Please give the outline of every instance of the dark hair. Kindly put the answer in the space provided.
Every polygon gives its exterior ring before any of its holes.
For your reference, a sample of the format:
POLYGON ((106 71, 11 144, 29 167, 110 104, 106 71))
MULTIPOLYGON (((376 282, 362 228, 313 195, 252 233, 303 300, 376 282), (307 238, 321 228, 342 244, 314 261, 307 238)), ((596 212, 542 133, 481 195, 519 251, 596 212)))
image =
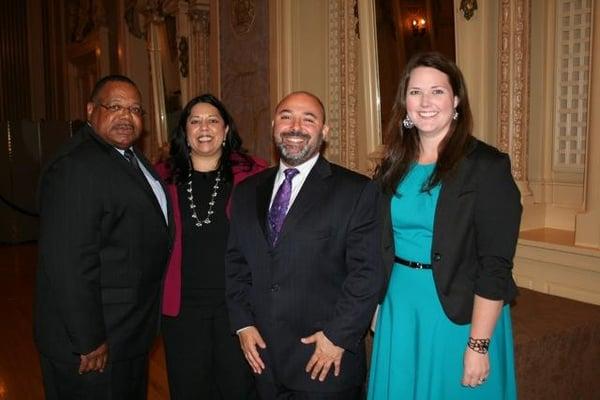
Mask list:
POLYGON ((204 94, 194 98, 188 102, 182 111, 178 124, 174 130, 170 142, 169 156, 168 164, 171 172, 169 181, 172 183, 182 184, 187 178, 191 167, 191 161, 187 143, 186 130, 187 121, 191 113, 192 108, 199 103, 206 103, 215 106, 224 122, 225 127, 229 127, 225 140, 218 166, 223 172, 224 179, 231 182, 233 178, 232 166, 237 165, 241 165, 248 170, 252 169, 254 162, 246 153, 242 146, 242 140, 238 132, 235 122, 220 100, 210 94, 204 94), (234 152, 237 156, 232 160, 231 156, 234 152))
POLYGON ((456 110, 458 114, 458 119, 452 121, 447 134, 439 145, 437 162, 431 177, 422 190, 427 191, 446 179, 454 170, 458 163, 465 155, 472 138, 472 131, 473 121, 464 77, 456 64, 439 53, 434 52, 416 54, 408 62, 401 77, 390 119, 385 131, 386 139, 386 152, 383 159, 375 171, 375 177, 380 183, 385 193, 390 194, 395 193, 397 186, 405 176, 411 164, 419 158, 420 140, 416 127, 406 128, 401 124, 407 114, 406 105, 406 93, 411 72, 418 67, 430 67, 442 72, 447 75, 454 94, 459 100, 456 110))
POLYGON ((122 75, 115 74, 113 75, 108 75, 104 77, 97 81, 95 85, 90 96, 90 102, 94 102, 98 100, 98 96, 103 87, 107 84, 111 82, 119 82, 126 83, 131 85, 139 91, 136 84, 129 78, 122 75))

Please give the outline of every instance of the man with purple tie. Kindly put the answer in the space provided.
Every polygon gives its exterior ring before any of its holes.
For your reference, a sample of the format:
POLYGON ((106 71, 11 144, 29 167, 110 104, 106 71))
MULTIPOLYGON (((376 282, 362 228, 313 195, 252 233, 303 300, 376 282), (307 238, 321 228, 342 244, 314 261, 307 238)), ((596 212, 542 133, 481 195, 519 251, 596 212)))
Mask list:
POLYGON ((378 300, 384 277, 380 256, 380 233, 377 223, 378 190, 368 178, 327 161, 319 152, 329 131, 322 102, 310 92, 294 92, 282 99, 276 108, 273 123, 273 139, 280 158, 280 164, 250 178, 236 188, 233 198, 229 243, 226 258, 226 290, 232 330, 238 334, 243 352, 256 377, 257 388, 262 399, 312 399, 343 400, 360 398, 366 371, 364 336, 378 300))

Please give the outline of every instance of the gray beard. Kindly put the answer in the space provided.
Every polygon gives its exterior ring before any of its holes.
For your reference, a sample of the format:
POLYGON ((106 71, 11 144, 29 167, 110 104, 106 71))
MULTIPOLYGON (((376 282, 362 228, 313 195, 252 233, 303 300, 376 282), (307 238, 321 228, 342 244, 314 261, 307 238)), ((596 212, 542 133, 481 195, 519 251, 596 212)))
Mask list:
POLYGON ((305 162, 314 156, 318 152, 322 145, 323 141, 323 137, 322 132, 319 136, 315 146, 307 145, 299 152, 295 154, 289 154, 283 142, 283 141, 276 143, 280 157, 287 165, 294 167, 299 165, 305 162))

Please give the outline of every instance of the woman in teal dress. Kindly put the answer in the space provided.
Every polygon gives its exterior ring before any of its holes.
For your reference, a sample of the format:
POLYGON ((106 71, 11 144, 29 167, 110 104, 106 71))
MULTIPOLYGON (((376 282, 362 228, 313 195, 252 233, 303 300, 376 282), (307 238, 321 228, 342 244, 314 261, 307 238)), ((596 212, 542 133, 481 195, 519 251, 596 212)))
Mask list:
POLYGON ((517 290, 511 273, 521 214, 520 195, 511 174, 508 156, 472 137, 472 117, 463 76, 455 64, 438 53, 424 53, 411 58, 402 76, 387 133, 387 152, 375 174, 382 189, 383 256, 388 273, 388 284, 378 313, 368 387, 368 398, 372 400, 399 399, 465 399, 508 400, 516 398, 512 332, 509 303, 516 295, 517 290))

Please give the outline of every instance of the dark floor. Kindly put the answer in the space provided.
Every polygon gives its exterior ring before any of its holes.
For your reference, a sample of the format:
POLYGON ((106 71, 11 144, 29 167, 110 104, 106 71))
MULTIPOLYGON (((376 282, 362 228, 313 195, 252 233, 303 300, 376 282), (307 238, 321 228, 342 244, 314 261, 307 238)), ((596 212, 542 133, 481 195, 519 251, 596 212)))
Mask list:
MULTIPOLYGON (((0 245, 0 386, 0 400, 38 400, 43 399, 42 383, 37 352, 33 343, 32 328, 33 291, 35 271, 37 260, 37 249, 35 245, 22 245, 12 246, 0 245)), ((148 395, 149 400, 168 399, 168 390, 162 345, 158 341, 151 354, 150 375, 148 395)))

